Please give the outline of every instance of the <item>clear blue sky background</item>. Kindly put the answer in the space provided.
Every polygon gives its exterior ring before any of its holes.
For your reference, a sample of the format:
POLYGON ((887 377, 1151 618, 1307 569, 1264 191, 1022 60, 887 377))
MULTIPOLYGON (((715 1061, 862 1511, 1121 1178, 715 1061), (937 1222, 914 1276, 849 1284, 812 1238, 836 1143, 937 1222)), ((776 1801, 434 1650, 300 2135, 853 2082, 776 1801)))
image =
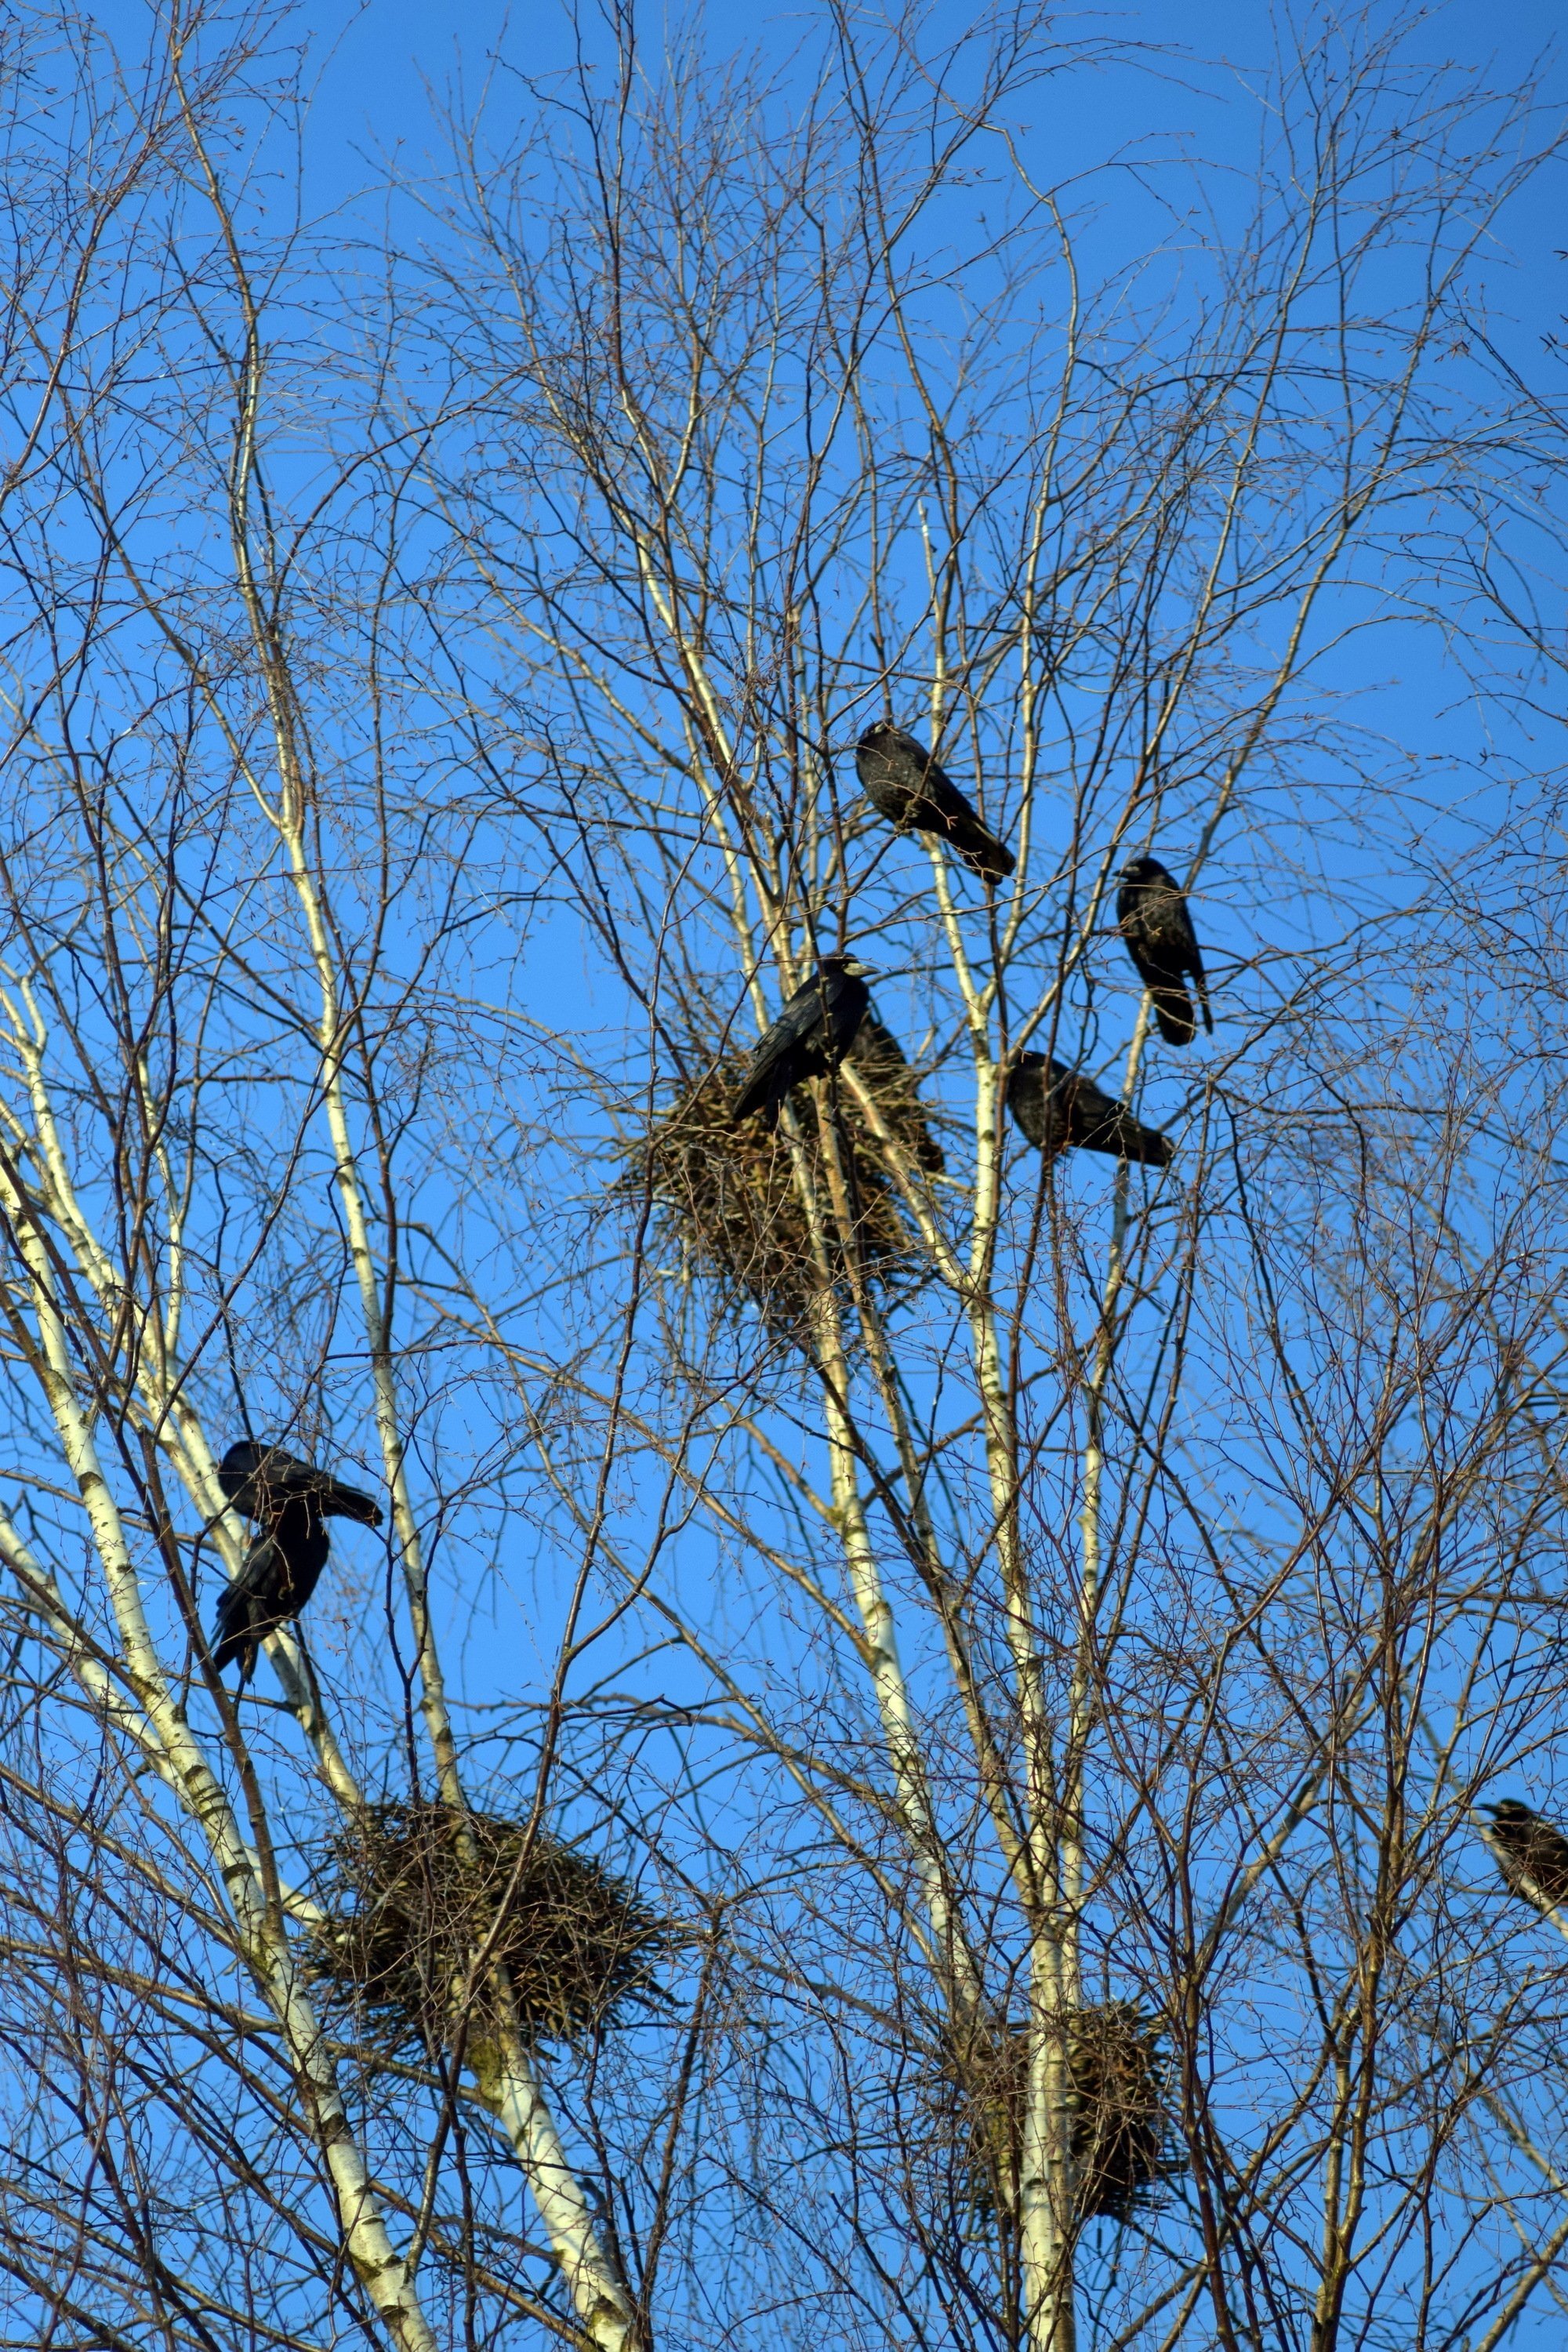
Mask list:
MULTIPOLYGON (((1116 267, 1173 231, 1163 198, 1185 199, 1178 161, 1252 163, 1258 116, 1241 89, 1268 51, 1272 23, 1310 22, 1316 11, 1252 0, 1161 0, 1128 10, 1063 10, 1058 26, 1064 40, 1112 39, 1148 45, 1143 66, 1078 71, 1041 84, 1027 105, 1032 167, 1093 196, 1100 250, 1089 257, 1116 267), (1105 169, 1134 158, 1148 168, 1133 173, 1105 169)), ((406 172, 444 151, 433 108, 470 106, 490 76, 500 115, 509 115, 511 74, 545 78, 569 68, 574 51, 568 8, 558 0, 470 1, 460 8, 430 8, 415 0, 371 0, 362 7, 313 0, 285 24, 291 37, 306 36, 313 99, 304 134, 306 205, 320 216, 377 188, 394 154, 406 172)), ((1499 340, 1539 383, 1542 339, 1568 332, 1568 165, 1548 165, 1510 213, 1489 275, 1491 322, 1499 340)), ((1431 61, 1454 61, 1505 93, 1538 76, 1542 99, 1542 140, 1568 104, 1563 0, 1455 0, 1433 7, 1417 49, 1431 61)), ((1406 748, 1447 759, 1473 757, 1481 741, 1472 712, 1455 732, 1454 678, 1441 675, 1432 640, 1397 683, 1378 670, 1395 699, 1379 710, 1406 748)), ((705 24, 708 44, 721 54, 755 42, 767 55, 787 56, 816 17, 810 5, 758 9, 731 4, 705 12, 638 12, 639 36, 651 49, 668 27, 705 24)), ((977 12, 961 4, 930 10, 928 24, 961 34, 977 12)), ((140 0, 111 0, 104 22, 142 18, 140 0)), ((1405 12, 1374 0, 1366 13, 1373 27, 1405 12)), ((1563 757, 1559 743, 1540 746, 1543 764, 1563 757)))
MULTIPOLYGON (((396 148, 415 156, 428 143, 431 92, 477 91, 493 57, 534 75, 567 65, 571 55, 566 9, 552 0, 507 6, 487 0, 433 9, 416 0, 370 0, 363 7, 311 0, 290 23, 308 31, 318 76, 306 168, 319 200, 341 198, 365 183, 376 157, 396 148)), ((1265 53, 1270 13, 1264 0, 1159 0, 1159 4, 1123 10, 1064 10, 1060 21, 1064 39, 1095 35, 1148 43, 1152 54, 1131 110, 1126 76, 1110 72, 1047 87, 1039 101, 1066 169, 1091 167, 1135 144, 1154 155, 1182 142, 1192 152, 1223 156, 1252 134, 1247 109, 1230 107, 1215 63, 1242 74, 1265 53)), ((1489 71, 1498 88, 1515 89, 1540 64, 1548 94, 1568 100, 1568 76, 1559 45, 1567 29, 1561 0, 1453 0, 1431 10, 1426 54, 1489 71)), ((1568 208, 1555 175, 1510 225, 1518 262, 1520 316, 1552 320, 1563 307, 1562 247, 1568 246, 1568 208)), ((759 38, 786 48, 813 14, 810 8, 727 5, 706 11, 709 41, 720 51, 759 38)), ((661 16, 651 8, 640 14, 645 40, 658 25, 701 22, 695 12, 661 16)), ((99 15, 110 24, 142 13, 132 0, 115 0, 99 15)), ((978 12, 963 5, 931 16, 950 16, 955 31, 978 12)))
MULTIPOLYGON (((572 56, 567 12, 553 0, 506 6, 494 0, 467 0, 462 7, 427 7, 416 0, 370 0, 363 7, 310 0, 287 24, 290 34, 308 37, 316 87, 306 155, 307 182, 318 204, 343 201, 377 176, 378 160, 399 149, 409 162, 431 144, 430 98, 479 90, 493 58, 533 75, 566 67, 572 56)), ((1163 0, 1129 10, 1063 11, 1063 37, 1106 37, 1148 43, 1152 53, 1131 105, 1128 75, 1113 71, 1045 87, 1037 119, 1048 121, 1063 171, 1094 167, 1135 147, 1152 158, 1183 146, 1191 153, 1222 157, 1252 136, 1248 109, 1230 105, 1223 65, 1242 75, 1266 50, 1270 13, 1261 0, 1163 0)), ((1486 71, 1500 89, 1517 88, 1539 64, 1549 96, 1568 100, 1568 78, 1559 45, 1565 29, 1562 0, 1453 0, 1432 10, 1426 52, 1486 71)), ((1563 248, 1568 242, 1562 178, 1553 173, 1510 222, 1518 317, 1540 331, 1554 323, 1564 305, 1563 248)), ((757 38, 787 49, 812 12, 796 8, 760 9, 729 5, 707 11, 708 38, 720 51, 757 38)), ((138 0, 114 0, 96 12, 106 26, 145 21, 138 0)), ((659 24, 700 21, 647 10, 641 16, 645 40, 659 24)), ((976 12, 960 5, 947 12, 956 30, 976 12)))

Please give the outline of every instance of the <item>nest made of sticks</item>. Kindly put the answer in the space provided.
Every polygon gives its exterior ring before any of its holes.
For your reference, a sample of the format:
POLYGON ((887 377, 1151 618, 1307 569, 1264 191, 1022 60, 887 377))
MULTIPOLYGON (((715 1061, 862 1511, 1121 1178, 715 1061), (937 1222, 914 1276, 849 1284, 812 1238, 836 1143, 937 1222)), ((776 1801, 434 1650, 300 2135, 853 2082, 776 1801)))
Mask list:
MULTIPOLYGON (((1162 2049, 1162 2027, 1131 2002, 1110 2002, 1079 2010, 1067 2021, 1072 2149, 1079 2218, 1100 2216, 1124 2223, 1173 2170, 1169 2157, 1169 2063, 1162 2049)), ((971 2209, 987 2218, 1016 2207, 1028 2087, 1030 2030, 1014 2023, 996 2040, 976 2044, 963 2059, 951 2056, 942 2072, 951 2102, 956 2094, 960 2168, 971 2209)))
POLYGON ((424 1802, 370 1805, 331 1843, 321 1904, 329 1923, 311 1936, 310 1972, 330 2000, 353 2011, 365 2038, 390 2055, 419 2055, 448 2038, 456 2010, 462 2005, 469 2050, 481 2074, 493 2039, 499 1995, 489 1972, 468 1990, 473 1958, 501 1918, 489 1954, 506 1973, 516 2025, 530 2044, 553 2040, 574 2047, 597 2035, 629 2003, 655 1993, 655 1964, 669 1940, 668 1927, 593 1856, 526 1822, 424 1802))
MULTIPOLYGON (((789 1140, 755 1117, 732 1129, 731 1114, 749 1074, 748 1055, 721 1055, 702 1083, 656 1126, 637 1150, 636 1181, 649 1181, 666 1229, 693 1258, 756 1302, 774 1327, 798 1334, 809 1326, 811 1304, 822 1284, 789 1140)), ((846 1084, 836 1094, 838 1151, 857 1258, 864 1277, 883 1286, 914 1279, 920 1244, 888 1171, 881 1144, 846 1084)), ((931 1173, 942 1168, 942 1153, 927 1123, 916 1076, 889 1033, 868 1014, 849 1052, 888 1130, 913 1164, 931 1173)), ((818 1208, 830 1280, 846 1283, 849 1270, 817 1126, 803 1092, 796 1092, 805 1179, 818 1208)))

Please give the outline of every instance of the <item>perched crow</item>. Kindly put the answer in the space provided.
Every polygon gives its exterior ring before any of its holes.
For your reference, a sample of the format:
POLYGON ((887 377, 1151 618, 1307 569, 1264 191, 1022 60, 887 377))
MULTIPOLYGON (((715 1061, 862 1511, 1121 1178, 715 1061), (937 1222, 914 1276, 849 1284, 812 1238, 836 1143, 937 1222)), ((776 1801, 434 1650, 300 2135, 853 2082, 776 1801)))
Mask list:
POLYGON ((897 826, 935 834, 949 844, 980 876, 993 880, 1012 874, 1016 862, 1011 853, 988 832, 969 803, 938 762, 909 733, 883 720, 868 727, 859 738, 856 752, 857 772, 864 793, 875 809, 897 826))
POLYGON ((260 1524, 263 1531, 249 1548, 239 1573, 219 1598, 212 1662, 220 1674, 237 1658, 241 1664, 240 1687, 251 1677, 260 1641, 301 1610, 312 1594, 331 1550, 326 1518, 338 1515, 374 1528, 382 1523, 383 1511, 374 1498, 282 1449, 241 1441, 228 1448, 218 1469, 218 1484, 234 1508, 260 1524))
POLYGON ((374 1528, 382 1524, 383 1509, 371 1496, 337 1480, 331 1475, 277 1447, 263 1447, 244 1440, 230 1446, 218 1467, 218 1483, 226 1499, 244 1516, 268 1525, 285 1506, 308 1498, 313 1502, 320 1517, 342 1516, 374 1528))
POLYGON ((1536 1894, 1551 1906, 1568 1906, 1568 1838, 1522 1802, 1511 1799, 1482 1808, 1494 1815, 1488 1836, 1508 1885, 1521 1893, 1520 1880, 1529 1878, 1536 1894))
POLYGON ((868 1009, 867 969, 850 955, 823 955, 817 972, 795 992, 753 1049, 749 1079, 731 1117, 731 1128, 761 1110, 770 1130, 775 1123, 778 1108, 794 1087, 807 1078, 837 1067, 849 1048, 868 1009))
POLYGON ((240 1688, 251 1678, 260 1642, 300 1611, 312 1594, 329 1554, 330 1541, 319 1499, 310 1496, 284 1504, 249 1549, 239 1574, 223 1591, 217 1607, 212 1663, 220 1674, 237 1658, 241 1665, 240 1688))
POLYGON ((916 1082, 902 1050, 891 1034, 868 1010, 860 1023, 848 1053, 892 1133, 920 1166, 931 1172, 942 1171, 945 1164, 943 1151, 927 1128, 916 1082))
POLYGON ((1168 1138, 1139 1122, 1121 1102, 1107 1095, 1087 1076, 1037 1053, 1026 1052, 1021 1055, 1007 1082, 1007 1106, 1023 1134, 1048 1161, 1067 1148, 1077 1147, 1157 1167, 1166 1165, 1173 1154, 1168 1138))
POLYGON ((1205 971, 1185 898, 1171 873, 1155 857, 1145 856, 1131 861, 1123 871, 1117 898, 1118 928, 1138 973, 1151 994, 1161 1034, 1167 1043, 1182 1046, 1193 1041, 1196 1020, 1184 980, 1191 976, 1200 1001, 1205 1030, 1213 1030, 1205 971))

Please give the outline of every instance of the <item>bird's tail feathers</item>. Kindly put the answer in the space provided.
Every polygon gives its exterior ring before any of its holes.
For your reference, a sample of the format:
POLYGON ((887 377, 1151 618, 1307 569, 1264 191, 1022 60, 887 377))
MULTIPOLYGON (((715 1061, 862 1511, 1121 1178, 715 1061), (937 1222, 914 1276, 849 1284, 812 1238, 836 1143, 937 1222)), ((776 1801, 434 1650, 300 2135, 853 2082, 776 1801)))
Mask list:
POLYGON ((1167 1044, 1181 1046, 1190 1044, 1195 1035, 1195 1020, 1191 1002, 1183 987, 1172 984, 1153 987, 1151 992, 1154 1014, 1163 1038, 1167 1044))
POLYGON ((1101 1117, 1076 1139, 1087 1149, 1125 1160, 1158 1168, 1167 1166, 1173 1156, 1173 1146, 1164 1132, 1147 1127, 1121 1106, 1117 1106, 1114 1115, 1101 1117))
POLYGON ((1149 1129, 1130 1118, 1121 1139, 1122 1156, 1142 1164, 1161 1168, 1168 1165, 1173 1156, 1173 1147, 1168 1137, 1162 1132, 1149 1129))
POLYGON ((962 826, 953 825, 951 835, 952 846, 975 873, 984 879, 1001 880, 1012 875, 1016 867, 1016 857, 976 820, 962 826))
POLYGON ((258 1645, 247 1622, 234 1622, 229 1620, 220 1602, 213 1640, 208 1649, 208 1657, 215 1672, 221 1676, 237 1660, 241 1668, 239 1689, 243 1690, 254 1672, 258 1645))
POLYGON ((338 1516, 372 1528, 380 1527, 384 1517, 383 1508, 373 1496, 334 1480, 325 1491, 321 1498, 322 1516, 338 1516))
POLYGON ((759 1113, 763 1116, 764 1130, 771 1133, 776 1127, 779 1107, 777 1101, 750 1087, 742 1095, 730 1116, 728 1126, 731 1132, 738 1130, 752 1118, 759 1113))

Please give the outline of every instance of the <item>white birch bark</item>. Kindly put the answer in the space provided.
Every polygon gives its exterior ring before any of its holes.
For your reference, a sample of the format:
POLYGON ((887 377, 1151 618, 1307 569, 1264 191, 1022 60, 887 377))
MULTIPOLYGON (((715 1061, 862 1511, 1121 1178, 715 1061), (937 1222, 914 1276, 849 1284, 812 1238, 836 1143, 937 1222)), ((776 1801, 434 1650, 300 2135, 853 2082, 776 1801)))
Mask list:
POLYGON ((1025 1751, 1025 1801, 1030 1856, 1029 2034, 1028 2084, 1020 2141, 1018 2228, 1022 2251, 1026 2321, 1033 2352, 1075 2352, 1071 2256, 1075 2193, 1071 2151, 1071 2088, 1067 2048, 1072 1993, 1065 1951, 1055 1738, 1042 1681, 1037 1630, 1019 1540, 1016 1436, 989 1287, 989 1267, 999 1212, 1002 1102, 997 1066, 984 1055, 976 1063, 976 1186, 969 1314, 972 1356, 981 1404, 987 1475, 1025 1751))
POLYGON ((411 2273, 395 2247, 337 2085, 336 2072, 288 1944, 287 1934, 226 1798, 167 1684, 147 1622, 139 1581, 110 1489, 100 1465, 89 1418, 78 1397, 47 1249, 32 1212, 7 1172, 0 1188, 27 1274, 39 1343, 39 1372, 45 1394, 90 1527, 121 1643, 125 1675, 145 1716, 145 1742, 155 1743, 165 1778, 202 1832, 229 1899, 242 1952, 281 2030, 332 2185, 343 2244, 356 2278, 397 2352, 436 2352, 436 2339, 424 2314, 411 2273))
MULTIPOLYGON (((282 835, 320 987, 319 1076, 334 1154, 334 1175, 354 1269, 373 1377, 376 1424, 416 1648, 421 1711, 434 1755, 440 1800, 461 1820, 468 1811, 458 1753, 429 1611, 422 1548, 408 1486, 388 1326, 343 1091, 342 1061, 346 1040, 334 958, 304 838, 302 787, 282 730, 277 744, 285 767, 282 835)), ((506 2128, 583 2325, 601 2352, 626 2352, 639 2340, 633 2298, 572 2167, 517 2024, 505 1969, 493 1963, 487 1969, 500 2014, 495 2077, 475 2080, 506 2128)))
MULTIPOLYGON (((0 1003, 28 1094, 34 1121, 31 1132, 3 1105, 0 1114, 22 1168, 27 1168, 41 1208, 107 1330, 131 1297, 80 1204, 58 1124, 45 1064, 49 1034, 26 978, 13 992, 0 988, 0 1003)), ((182 1271, 177 1251, 171 1265, 165 1309, 161 1318, 150 1305, 137 1332, 134 1389, 126 1399, 133 1421, 170 1460, 231 1577, 240 1570, 248 1538, 218 1484, 216 1460, 189 1396, 176 1346, 183 1302, 182 1271)), ((281 1626, 264 1643, 288 1705, 312 1748, 324 1782, 345 1811, 352 1812, 363 1801, 361 1790, 313 1692, 292 1633, 281 1626)), ((140 1072, 151 1123, 153 1108, 144 1069, 140 1072)))

